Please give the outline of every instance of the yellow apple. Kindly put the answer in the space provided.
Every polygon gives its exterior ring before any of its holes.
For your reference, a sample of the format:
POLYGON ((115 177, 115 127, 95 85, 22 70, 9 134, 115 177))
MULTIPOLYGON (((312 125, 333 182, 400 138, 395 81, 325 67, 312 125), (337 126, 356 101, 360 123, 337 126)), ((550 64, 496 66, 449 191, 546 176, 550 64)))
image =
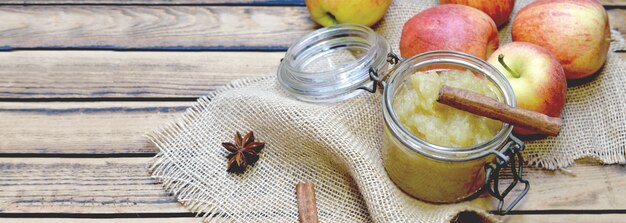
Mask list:
POLYGON ((310 14, 314 21, 323 26, 330 26, 342 23, 351 23, 369 26, 373 25, 383 17, 392 0, 306 0, 305 2, 310 14))

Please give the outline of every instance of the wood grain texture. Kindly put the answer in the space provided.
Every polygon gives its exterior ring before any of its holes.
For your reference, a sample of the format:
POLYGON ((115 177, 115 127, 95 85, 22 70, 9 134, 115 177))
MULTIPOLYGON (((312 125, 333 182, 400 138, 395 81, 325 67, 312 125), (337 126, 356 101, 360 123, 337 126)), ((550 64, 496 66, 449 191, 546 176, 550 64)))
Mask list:
POLYGON ((600 0, 601 3, 606 6, 626 6, 626 0, 600 0))
POLYGON ((92 98, 125 97, 135 98, 150 97, 197 97, 205 95, 235 79, 252 78, 275 75, 280 59, 284 56, 285 52, 128 52, 106 51, 16 51, 14 52, 0 52, 0 98, 92 98))
POLYGON ((47 212, 68 213, 87 213, 91 212, 102 213, 139 212, 187 212, 186 208, 179 204, 174 196, 165 192, 160 184, 148 174, 147 166, 150 158, 71 159, 65 158, 0 158, 0 212, 27 213, 47 212))
MULTIPOLYGON (((73 213, 174 213, 186 212, 176 203, 175 198, 163 191, 160 184, 148 176, 146 166, 151 158, 0 158, 0 212, 9 213, 36 213, 40 212, 73 213)), ((533 169, 528 171, 526 175, 532 184, 529 194, 514 210, 600 210, 613 209, 626 210, 626 168, 621 166, 604 166, 585 164, 569 168, 571 174, 533 169)), ((490 198, 483 197, 474 202, 489 204, 490 198)), ((511 178, 505 175, 505 179, 511 178)))
POLYGON ((203 223, 201 218, 186 217, 188 218, 121 218, 99 219, 90 219, 62 218, 0 218, 0 222, 7 223, 203 223))
POLYGON ((313 30, 315 26, 305 7, 255 7, 243 6, 231 7, 209 6, 45 6, 2 6, 0 10, 0 43, 1 49, 26 48, 45 48, 49 49, 66 48, 105 49, 190 50, 285 50, 289 43, 313 30))
POLYGON ((549 223, 624 223, 626 220, 626 214, 563 214, 559 215, 555 214, 542 214, 540 215, 511 215, 504 218, 504 223, 530 223, 534 222, 549 223))
MULTIPOLYGON (((515 208, 515 210, 604 210, 615 209, 626 210, 626 167, 618 165, 605 166, 591 163, 580 164, 558 171, 551 171, 534 168, 526 168, 524 176, 531 182, 530 190, 526 196, 515 208)), ((505 172, 503 176, 506 180, 500 185, 509 186, 505 183, 511 182, 511 173, 505 172)), ((512 193, 508 199, 514 198, 521 190, 523 186, 518 186, 512 193)), ((495 199, 493 204, 496 204, 495 199)))
POLYGON ((611 25, 611 27, 621 32, 622 36, 622 37, 626 38, 626 9, 617 8, 615 9, 606 10, 609 16, 609 21, 611 25))
POLYGON ((13 153, 60 154, 118 154, 141 153, 157 153, 157 148, 145 138, 145 134, 174 120, 176 115, 183 112, 193 102, 102 102, 80 103, 0 103, 0 154, 13 153))
MULTIPOLYGON (((285 50, 291 42, 315 29, 317 25, 310 19, 306 7, 254 7, 246 6, 230 7, 208 6, 49 6, 2 6, 0 12, 0 48, 5 50, 26 48, 59 49, 108 49, 131 50, 285 50)), ((624 19, 618 20, 614 19, 623 17, 624 10, 610 9, 615 26, 623 23, 624 19)))

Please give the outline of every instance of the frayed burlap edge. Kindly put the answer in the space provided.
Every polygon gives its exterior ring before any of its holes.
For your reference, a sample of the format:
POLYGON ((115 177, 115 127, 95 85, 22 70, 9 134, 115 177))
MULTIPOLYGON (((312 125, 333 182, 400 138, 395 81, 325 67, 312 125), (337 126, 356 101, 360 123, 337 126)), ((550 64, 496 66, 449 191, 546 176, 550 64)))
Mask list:
POLYGON ((609 52, 610 51, 616 52, 621 51, 626 51, 626 41, 624 38, 624 37, 620 31, 613 29, 611 31, 611 43, 609 52))

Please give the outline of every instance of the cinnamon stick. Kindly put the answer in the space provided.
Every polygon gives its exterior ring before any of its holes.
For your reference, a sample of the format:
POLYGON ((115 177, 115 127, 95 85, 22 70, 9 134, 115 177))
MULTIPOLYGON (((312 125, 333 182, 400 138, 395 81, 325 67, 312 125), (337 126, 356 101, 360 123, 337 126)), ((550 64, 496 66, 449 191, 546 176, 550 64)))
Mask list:
POLYGON ((316 209, 315 191, 314 184, 310 182, 301 182, 296 185, 296 189, 297 201, 299 212, 299 223, 318 223, 317 208, 316 209))
POLYGON ((498 120, 517 126, 543 134, 551 136, 557 136, 564 122, 559 118, 551 117, 541 113, 520 108, 513 107, 489 97, 470 91, 451 87, 443 85, 440 90, 437 101, 446 105, 478 115, 498 120))

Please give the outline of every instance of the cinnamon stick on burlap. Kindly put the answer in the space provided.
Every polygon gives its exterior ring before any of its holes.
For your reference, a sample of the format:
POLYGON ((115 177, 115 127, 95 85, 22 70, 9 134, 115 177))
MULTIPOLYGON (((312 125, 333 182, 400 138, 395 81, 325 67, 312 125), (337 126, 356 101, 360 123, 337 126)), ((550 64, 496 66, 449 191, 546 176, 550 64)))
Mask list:
POLYGON ((296 185, 296 189, 297 201, 299 212, 299 223, 318 223, 318 218, 316 205, 315 192, 314 184, 310 182, 301 182, 296 185))
POLYGON ((541 113, 520 108, 513 107, 489 97, 470 91, 451 87, 444 85, 440 88, 438 102, 478 115, 498 120, 517 126, 543 134, 551 136, 557 136, 564 122, 559 118, 551 117, 541 113))

